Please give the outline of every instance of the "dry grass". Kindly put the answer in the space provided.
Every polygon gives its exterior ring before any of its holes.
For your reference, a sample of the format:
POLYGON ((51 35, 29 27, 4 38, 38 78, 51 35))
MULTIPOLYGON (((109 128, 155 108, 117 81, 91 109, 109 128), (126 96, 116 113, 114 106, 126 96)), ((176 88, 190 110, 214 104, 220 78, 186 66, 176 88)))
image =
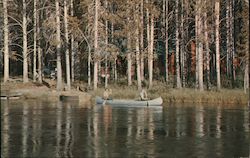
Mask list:
MULTIPOLYGON (((134 99, 139 97, 139 92, 135 86, 128 87, 126 86, 121 86, 121 87, 116 85, 112 85, 107 88, 113 89, 112 90, 112 97, 114 98, 123 99, 121 98, 126 99, 134 99)), ((90 93, 94 96, 96 95, 101 96, 102 96, 103 92, 104 92, 104 88, 98 88, 99 89, 90 93)))
MULTIPOLYGON (((161 96, 163 99, 165 103, 182 103, 211 104, 232 105, 247 105, 247 104, 249 100, 249 94, 245 94, 242 89, 223 89, 220 91, 213 90, 209 91, 206 91, 206 90, 202 92, 198 90, 188 88, 182 89, 178 89, 172 88, 160 82, 158 83, 154 83, 154 86, 150 89, 148 89, 148 94, 150 98, 155 98, 159 96, 161 96)), ((111 88, 113 93, 112 92, 112 97, 115 98, 124 98, 131 99, 138 98, 139 96, 139 91, 138 91, 136 86, 132 86, 130 87, 126 86, 122 86, 110 85, 109 88, 111 88)), ((104 88, 98 88, 98 90, 94 92, 91 92, 93 96, 96 95, 102 96, 102 94, 104 90, 104 88)))
POLYGON ((219 104, 232 104, 243 105, 247 105, 249 98, 247 94, 244 94, 243 90, 230 90, 224 89, 220 91, 205 91, 201 92, 197 90, 191 89, 183 89, 179 90, 175 89, 171 89, 170 94, 166 95, 163 96, 164 100, 168 102, 175 102, 188 103, 186 102, 193 103, 200 103, 219 104))
MULTIPOLYGON (((154 82, 153 84, 154 86, 150 89, 148 89, 148 94, 149 98, 155 98, 161 96, 166 104, 164 105, 169 105, 166 103, 180 103, 184 104, 184 103, 207 104, 214 104, 219 105, 217 104, 226 105, 246 105, 249 101, 249 93, 245 94, 242 89, 223 89, 220 91, 213 90, 200 92, 201 91, 189 88, 183 89, 176 89, 169 86, 161 82, 154 82)), ((1 90, 7 89, 14 90, 16 89, 29 91, 30 97, 43 97, 42 95, 48 96, 48 94, 50 95, 53 93, 47 93, 53 89, 44 86, 31 83, 26 83, 26 84, 19 82, 10 82, 6 84, 1 83, 1 90)), ((123 84, 113 84, 108 87, 112 89, 112 97, 115 98, 130 99, 134 99, 139 97, 139 92, 135 83, 133 86, 128 87, 127 85, 123 84)), ((102 96, 104 89, 102 86, 95 91, 89 91, 87 92, 93 96, 97 95, 102 96)), ((86 83, 80 83, 78 84, 84 87, 80 87, 83 89, 87 87, 86 83)), ((70 93, 74 93, 73 89, 70 93)))

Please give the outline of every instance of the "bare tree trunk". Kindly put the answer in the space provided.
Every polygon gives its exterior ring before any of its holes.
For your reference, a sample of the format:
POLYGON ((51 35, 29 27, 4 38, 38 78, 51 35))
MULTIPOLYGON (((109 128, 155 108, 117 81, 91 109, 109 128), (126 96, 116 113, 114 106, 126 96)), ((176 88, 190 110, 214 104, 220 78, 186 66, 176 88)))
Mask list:
POLYGON ((195 76, 195 88, 198 89, 199 85, 199 73, 198 75, 199 70, 198 63, 198 57, 199 51, 198 46, 199 48, 198 43, 199 45, 198 40, 199 40, 198 37, 199 37, 198 28, 199 23, 198 20, 199 22, 198 10, 199 4, 196 4, 195 9, 196 14, 195 15, 195 52, 196 50, 195 55, 195 69, 196 67, 195 76))
POLYGON ((204 16, 204 28, 205 42, 206 58, 206 73, 207 85, 207 89, 209 90, 211 86, 210 79, 210 54, 208 36, 208 32, 207 19, 208 21, 207 17, 207 13, 205 11, 204 16))
MULTIPOLYGON (((89 47, 88 52, 88 86, 90 89, 91 85, 91 76, 92 78, 91 73, 91 49, 89 43, 88 45, 88 49, 89 47)), ((90 20, 90 7, 88 5, 87 9, 88 11, 87 18, 89 22, 90 20)), ((91 35, 90 30, 89 28, 88 31, 88 35, 91 35)))
POLYGON ((180 51, 181 65, 181 69, 182 83, 182 87, 186 88, 185 87, 186 83, 185 65, 185 53, 184 46, 185 48, 184 39, 185 38, 184 35, 185 37, 184 33, 185 35, 184 30, 184 0, 181 0, 181 10, 182 8, 181 15, 181 23, 180 27, 181 33, 181 42, 180 51))
POLYGON ((144 15, 143 8, 144 8, 144 4, 143 0, 141 0, 140 11, 141 11, 140 22, 140 45, 141 59, 140 64, 141 68, 140 72, 141 70, 141 79, 143 82, 144 78, 144 55, 145 57, 144 48, 144 37, 143 39, 144 35, 144 22, 143 24, 144 17, 143 19, 144 15))
MULTIPOLYGON (((246 94, 248 90, 249 92, 249 55, 247 52, 246 57, 245 63, 244 78, 244 91, 246 94)), ((249 41, 247 47, 248 47, 247 50, 249 50, 249 41)))
POLYGON ((179 12, 179 0, 176 0, 175 16, 176 20, 175 18, 176 22, 176 84, 177 88, 181 88, 180 70, 179 55, 179 42, 180 44, 179 39, 179 20, 178 16, 179 12))
POLYGON ((168 21, 169 21, 168 18, 168 0, 164 1, 166 2, 165 8, 166 6, 165 13, 165 19, 166 17, 165 26, 165 47, 166 51, 165 58, 165 80, 167 84, 169 80, 168 71, 168 24, 169 26, 168 21))
MULTIPOLYGON (((140 67, 141 69, 140 64, 140 51, 139 47, 140 49, 139 44, 139 30, 138 26, 139 20, 138 22, 139 17, 138 13, 136 10, 135 17, 135 22, 136 26, 135 30, 136 28, 135 33, 135 41, 136 57, 136 65, 137 75, 137 79, 138 89, 140 90, 142 88, 141 85, 141 78, 140 67)), ((136 7, 138 10, 138 5, 136 7)))
POLYGON ((220 36, 219 32, 219 28, 220 18, 219 19, 220 11, 220 2, 221 1, 217 0, 215 2, 215 18, 216 16, 215 23, 215 32, 216 40, 215 38, 216 54, 216 64, 217 80, 217 89, 220 90, 221 88, 220 70, 220 43, 219 36, 220 36))
POLYGON ((230 30, 230 44, 231 60, 231 69, 232 73, 231 71, 232 76, 231 74, 232 83, 232 87, 234 87, 234 84, 236 76, 235 68, 234 63, 235 54, 233 53, 235 52, 234 45, 234 18, 233 14, 234 10, 233 11, 234 5, 234 1, 232 0, 230 0, 230 27, 231 25, 230 30))
MULTIPOLYGON (((38 48, 37 54, 38 52, 38 82, 41 83, 42 83, 42 55, 41 50, 42 50, 40 46, 38 48)), ((39 46, 40 45, 40 41, 38 41, 39 46)))
MULTIPOLYGON (((198 76, 199 80, 199 90, 202 91, 204 90, 203 81, 203 45, 201 41, 199 41, 199 46, 198 50, 199 48, 198 55, 198 62, 199 72, 198 71, 199 78, 198 76)), ((201 23, 200 21, 199 23, 201 23)), ((201 29, 200 27, 199 29, 201 29)), ((201 25, 200 26, 201 28, 201 25)))
MULTIPOLYGON (((91 85, 91 78, 92 80, 91 76, 92 78, 91 73, 91 60, 93 60, 94 60, 94 58, 92 59, 91 56, 91 48, 89 44, 88 45, 89 50, 88 53, 88 86, 90 89, 91 85)), ((90 14, 91 10, 89 5, 87 9, 88 10, 87 19, 88 19, 88 23, 90 23, 91 19, 90 21, 90 16, 91 12, 90 14)), ((91 35, 90 30, 90 29, 87 30, 88 32, 89 37, 91 35)))
MULTIPOLYGON (((119 53, 115 53, 113 67, 114 71, 113 75, 114 73, 114 80, 116 84, 118 79, 117 66, 117 54, 119 53)), ((115 24, 111 23, 111 41, 113 44, 114 40, 114 25, 115 24)), ((113 13, 113 9, 112 7, 112 11, 113 13)))
POLYGON ((98 51, 98 14, 99 0, 95 0, 95 11, 94 26, 94 54, 95 52, 94 57, 94 72, 93 76, 94 80, 93 78, 94 86, 94 90, 98 89, 97 88, 98 76, 98 64, 97 57, 96 57, 98 54, 97 55, 98 51))
MULTIPOLYGON (((38 44, 38 48, 37 52, 38 60, 38 82, 41 83, 42 83, 42 55, 41 50, 42 50, 40 46, 41 46, 41 41, 40 43, 41 39, 40 38, 37 39, 38 41, 37 40, 38 44)), ((40 17, 39 19, 40 15, 40 13, 37 9, 37 37, 40 37, 40 17)))
POLYGON ((37 59, 36 61, 37 57, 37 0, 34 0, 34 12, 33 10, 34 14, 34 24, 33 28, 34 36, 34 41, 33 46, 34 48, 33 53, 34 51, 33 56, 33 79, 34 83, 36 81, 37 73, 36 67, 37 61, 36 63, 37 59))
POLYGON ((101 82, 101 62, 102 61, 98 60, 98 74, 97 83, 100 84, 101 82))
POLYGON ((230 0, 228 0, 226 3, 226 33, 227 31, 226 40, 226 51, 227 49, 226 58, 226 67, 227 77, 230 77, 231 75, 231 64, 230 59, 231 55, 230 42, 230 14, 229 16, 230 8, 229 10, 230 6, 230 0))
POLYGON ((71 89, 70 72, 70 63, 69 48, 69 40, 68 25, 68 5, 66 0, 64 0, 64 26, 65 30, 66 50, 65 54, 66 62, 66 78, 67 86, 66 90, 70 90, 71 89))
POLYGON ((109 55, 105 54, 105 88, 109 87, 108 86, 108 56, 109 55))
MULTIPOLYGON (((150 47, 149 49, 150 45, 150 23, 149 25, 150 21, 149 10, 150 9, 146 8, 146 19, 147 17, 146 22, 147 36, 147 53, 149 57, 150 47)), ((148 0, 146 0, 146 4, 149 3, 148 0)), ((148 75, 149 73, 149 68, 148 70, 148 75)))
POLYGON ((141 85, 141 80, 140 65, 140 59, 139 44, 139 37, 138 28, 136 28, 136 44, 135 42, 136 46, 136 60, 137 74, 137 79, 138 89, 140 90, 142 88, 141 85))
POLYGON ((150 41, 149 50, 148 59, 148 63, 149 79, 149 88, 151 88, 153 84, 152 79, 153 81, 153 53, 154 49, 153 51, 154 47, 154 15, 151 13, 150 30, 150 41))
POLYGON ((166 16, 166 0, 162 0, 162 21, 161 21, 163 26, 165 26, 166 16))
POLYGON ((199 73, 198 71, 199 85, 199 90, 202 91, 204 90, 203 81, 203 49, 202 32, 202 14, 201 12, 202 0, 199 0, 200 7, 198 9, 198 28, 197 26, 198 32, 198 37, 199 35, 198 40, 198 67, 199 73))
POLYGON ((88 51, 88 85, 90 88, 91 84, 91 51, 88 51))
POLYGON ((132 74, 131 76, 132 64, 131 54, 130 51, 127 55, 127 61, 128 69, 127 67, 128 79, 128 86, 131 86, 132 84, 132 78, 131 80, 132 76, 131 78, 132 74))
MULTIPOLYGON (((128 33, 128 44, 127 48, 128 46, 127 61, 127 73, 128 77, 127 75, 128 79, 128 86, 131 86, 132 84, 132 78, 131 80, 132 76, 131 78, 132 74, 131 76, 132 65, 131 52, 131 36, 129 31, 128 33)), ((128 20, 129 22, 129 17, 128 20)))
MULTIPOLYGON (((245 23, 247 23, 245 27, 246 27, 246 31, 248 35, 246 38, 247 38, 246 41, 246 52, 245 57, 246 55, 245 59, 245 63, 244 78, 244 91, 246 94, 248 90, 249 92, 249 65, 250 67, 249 62, 249 20, 247 20, 247 22, 245 23)), ((249 10, 248 13, 249 15, 249 10)), ((249 19, 249 16, 248 17, 249 19)))
MULTIPOLYGON (((108 54, 107 49, 105 52, 105 88, 109 87, 108 86, 108 54)), ((106 48, 108 47, 108 22, 109 21, 105 20, 105 32, 106 38, 105 36, 106 39, 105 40, 106 48)), ((105 0, 105 5, 106 11, 108 8, 108 4, 107 0, 105 0)))
POLYGON ((56 45, 57 55, 57 90, 60 91, 62 90, 62 75, 61 58, 61 41, 60 24, 60 15, 59 0, 55 0, 56 6, 56 25, 57 23, 56 33, 57 47, 56 45))
POLYGON ((24 83, 28 82, 28 55, 27 40, 27 22, 26 11, 27 5, 26 0, 23 0, 23 81, 24 83))
POLYGON ((3 18, 4 22, 4 82, 7 82, 9 79, 9 36, 8 19, 8 15, 7 0, 3 0, 3 12, 4 20, 3 18))
POLYGON ((232 12, 233 12, 232 0, 228 0, 226 6, 227 4, 226 11, 226 16, 227 34, 227 56, 226 54, 227 60, 227 77, 229 77, 231 78, 231 82, 233 88, 234 87, 235 73, 234 59, 234 52, 233 29, 234 24, 233 21, 234 20, 232 12))
MULTIPOLYGON (((72 33, 71 36, 71 79, 73 83, 75 80, 75 61, 76 47, 74 39, 74 35, 72 33)), ((73 18, 74 14, 74 9, 73 0, 70 0, 70 14, 73 18)))
POLYGON ((118 79, 117 68, 117 55, 115 55, 113 66, 114 70, 114 78, 116 84, 118 79))

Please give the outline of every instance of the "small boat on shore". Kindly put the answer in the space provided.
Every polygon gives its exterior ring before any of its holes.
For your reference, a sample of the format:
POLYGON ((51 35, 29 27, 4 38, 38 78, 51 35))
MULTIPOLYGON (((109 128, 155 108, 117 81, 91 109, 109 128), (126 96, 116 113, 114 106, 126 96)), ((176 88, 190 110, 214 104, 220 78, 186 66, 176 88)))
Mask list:
POLYGON ((18 96, 1 96, 1 100, 13 100, 20 99, 20 97, 18 96))
POLYGON ((142 106, 151 107, 158 106, 158 107, 162 105, 163 101, 161 97, 155 98, 156 99, 142 101, 138 100, 119 99, 112 99, 104 100, 102 97, 98 96, 96 98, 96 103, 99 104, 103 104, 118 106, 126 106, 130 107, 137 106, 142 106))
POLYGON ((4 93, 2 94, 1 92, 1 100, 10 100, 21 99, 19 98, 23 95, 20 93, 4 93))

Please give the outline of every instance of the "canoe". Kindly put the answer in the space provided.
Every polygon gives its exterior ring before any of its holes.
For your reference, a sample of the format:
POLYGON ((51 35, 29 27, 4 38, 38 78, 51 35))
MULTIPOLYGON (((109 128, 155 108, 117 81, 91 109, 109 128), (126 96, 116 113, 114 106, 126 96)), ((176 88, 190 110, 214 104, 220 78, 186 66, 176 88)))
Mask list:
POLYGON ((99 104, 104 104, 102 103, 109 105, 122 106, 150 106, 148 107, 157 106, 161 106, 163 102, 162 98, 160 97, 150 100, 144 101, 135 100, 119 99, 114 99, 106 100, 106 102, 104 103, 105 100, 102 97, 98 96, 96 98, 96 103, 99 104))

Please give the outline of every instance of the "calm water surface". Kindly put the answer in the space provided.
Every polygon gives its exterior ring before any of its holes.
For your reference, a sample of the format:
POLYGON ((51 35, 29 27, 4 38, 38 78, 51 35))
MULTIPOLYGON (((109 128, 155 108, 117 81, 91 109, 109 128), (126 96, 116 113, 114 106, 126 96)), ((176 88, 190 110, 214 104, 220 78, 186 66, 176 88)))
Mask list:
POLYGON ((12 102, 1 101, 1 157, 46 157, 50 158, 57 157, 131 157, 202 157, 249 157, 250 142, 249 107, 233 108, 225 108, 218 106, 167 106, 163 108, 128 108, 104 106, 95 106, 91 109, 78 107, 77 103, 71 103, 36 101, 10 101, 12 102))

